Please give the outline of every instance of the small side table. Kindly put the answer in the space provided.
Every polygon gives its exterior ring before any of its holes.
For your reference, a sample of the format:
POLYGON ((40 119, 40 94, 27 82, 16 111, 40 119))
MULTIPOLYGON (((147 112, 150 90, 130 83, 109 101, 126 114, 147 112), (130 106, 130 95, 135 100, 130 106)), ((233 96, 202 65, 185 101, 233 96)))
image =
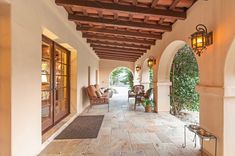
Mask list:
POLYGON ((184 144, 182 146, 184 149, 186 146, 186 130, 187 128, 190 132, 194 133, 194 138, 193 140, 195 148, 196 146, 196 141, 197 143, 196 137, 198 136, 200 138, 201 142, 201 150, 200 148, 201 153, 202 153, 204 145, 204 141, 209 141, 214 140, 215 144, 215 153, 214 151, 215 156, 217 156, 217 137, 211 133, 207 131, 201 127, 197 125, 185 125, 184 128, 184 144))

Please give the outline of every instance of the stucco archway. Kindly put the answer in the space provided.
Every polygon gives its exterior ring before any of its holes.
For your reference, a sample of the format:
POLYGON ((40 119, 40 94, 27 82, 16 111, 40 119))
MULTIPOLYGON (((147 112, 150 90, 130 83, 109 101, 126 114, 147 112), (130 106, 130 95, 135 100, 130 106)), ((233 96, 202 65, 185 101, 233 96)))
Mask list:
POLYGON ((170 72, 172 63, 175 55, 186 43, 185 41, 177 40, 172 42, 165 48, 165 49, 160 58, 158 67, 157 82, 157 101, 158 111, 162 111, 169 112, 170 110, 170 88, 171 84, 170 79, 170 72))
POLYGON ((123 68, 127 69, 132 75, 134 79, 134 74, 132 70, 130 68, 123 66, 118 66, 112 70, 109 74, 109 86, 110 84, 111 79, 110 81, 110 79, 111 75, 114 71, 120 69, 118 68, 123 68))
POLYGON ((235 151, 235 147, 234 149, 235 143, 234 141, 235 137, 235 132, 234 134, 235 126, 235 38, 234 38, 232 43, 231 44, 228 52, 226 58, 225 62, 224 75, 224 155, 229 155, 227 156, 234 155, 235 151))

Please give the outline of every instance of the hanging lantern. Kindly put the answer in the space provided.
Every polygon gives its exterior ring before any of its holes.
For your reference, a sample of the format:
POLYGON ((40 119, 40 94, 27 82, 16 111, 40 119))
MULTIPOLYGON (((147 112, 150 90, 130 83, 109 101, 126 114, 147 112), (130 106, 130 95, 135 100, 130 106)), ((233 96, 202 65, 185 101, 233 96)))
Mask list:
POLYGON ((213 43, 213 34, 212 32, 208 33, 207 30, 206 26, 202 24, 198 24, 196 27, 196 29, 197 31, 191 35, 191 45, 194 52, 199 56, 201 56, 202 52, 207 49, 205 48, 213 43))
POLYGON ((152 66, 156 64, 156 61, 154 57, 150 56, 147 62, 148 67, 150 68, 154 67, 152 66))
POLYGON ((142 69, 141 68, 138 64, 136 67, 136 71, 138 72, 142 69))

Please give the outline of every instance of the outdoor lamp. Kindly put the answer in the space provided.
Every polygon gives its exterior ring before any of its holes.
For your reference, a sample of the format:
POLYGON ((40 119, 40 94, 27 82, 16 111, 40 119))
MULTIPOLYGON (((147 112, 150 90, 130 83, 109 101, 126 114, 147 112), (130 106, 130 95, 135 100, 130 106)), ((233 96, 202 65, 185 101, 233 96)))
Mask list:
POLYGON ((156 61, 154 57, 150 56, 147 62, 148 67, 151 68, 152 68, 155 63, 156 65, 156 61))
POLYGON ((201 55, 206 48, 208 46, 212 44, 213 42, 213 32, 208 33, 207 30, 206 26, 202 24, 198 24, 196 27, 196 29, 197 31, 191 35, 191 45, 194 52, 199 56, 201 56, 201 55))
POLYGON ((138 64, 136 67, 136 71, 138 72, 142 69, 141 68, 138 64))

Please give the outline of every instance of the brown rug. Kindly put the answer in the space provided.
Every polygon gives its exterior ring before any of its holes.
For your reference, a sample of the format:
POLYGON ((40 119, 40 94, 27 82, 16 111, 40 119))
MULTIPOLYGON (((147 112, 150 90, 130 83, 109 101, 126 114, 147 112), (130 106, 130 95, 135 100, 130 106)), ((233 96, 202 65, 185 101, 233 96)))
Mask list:
POLYGON ((105 115, 99 115, 95 116, 79 116, 64 130, 54 139, 84 139, 93 138, 97 138, 99 132, 104 116, 105 115))

